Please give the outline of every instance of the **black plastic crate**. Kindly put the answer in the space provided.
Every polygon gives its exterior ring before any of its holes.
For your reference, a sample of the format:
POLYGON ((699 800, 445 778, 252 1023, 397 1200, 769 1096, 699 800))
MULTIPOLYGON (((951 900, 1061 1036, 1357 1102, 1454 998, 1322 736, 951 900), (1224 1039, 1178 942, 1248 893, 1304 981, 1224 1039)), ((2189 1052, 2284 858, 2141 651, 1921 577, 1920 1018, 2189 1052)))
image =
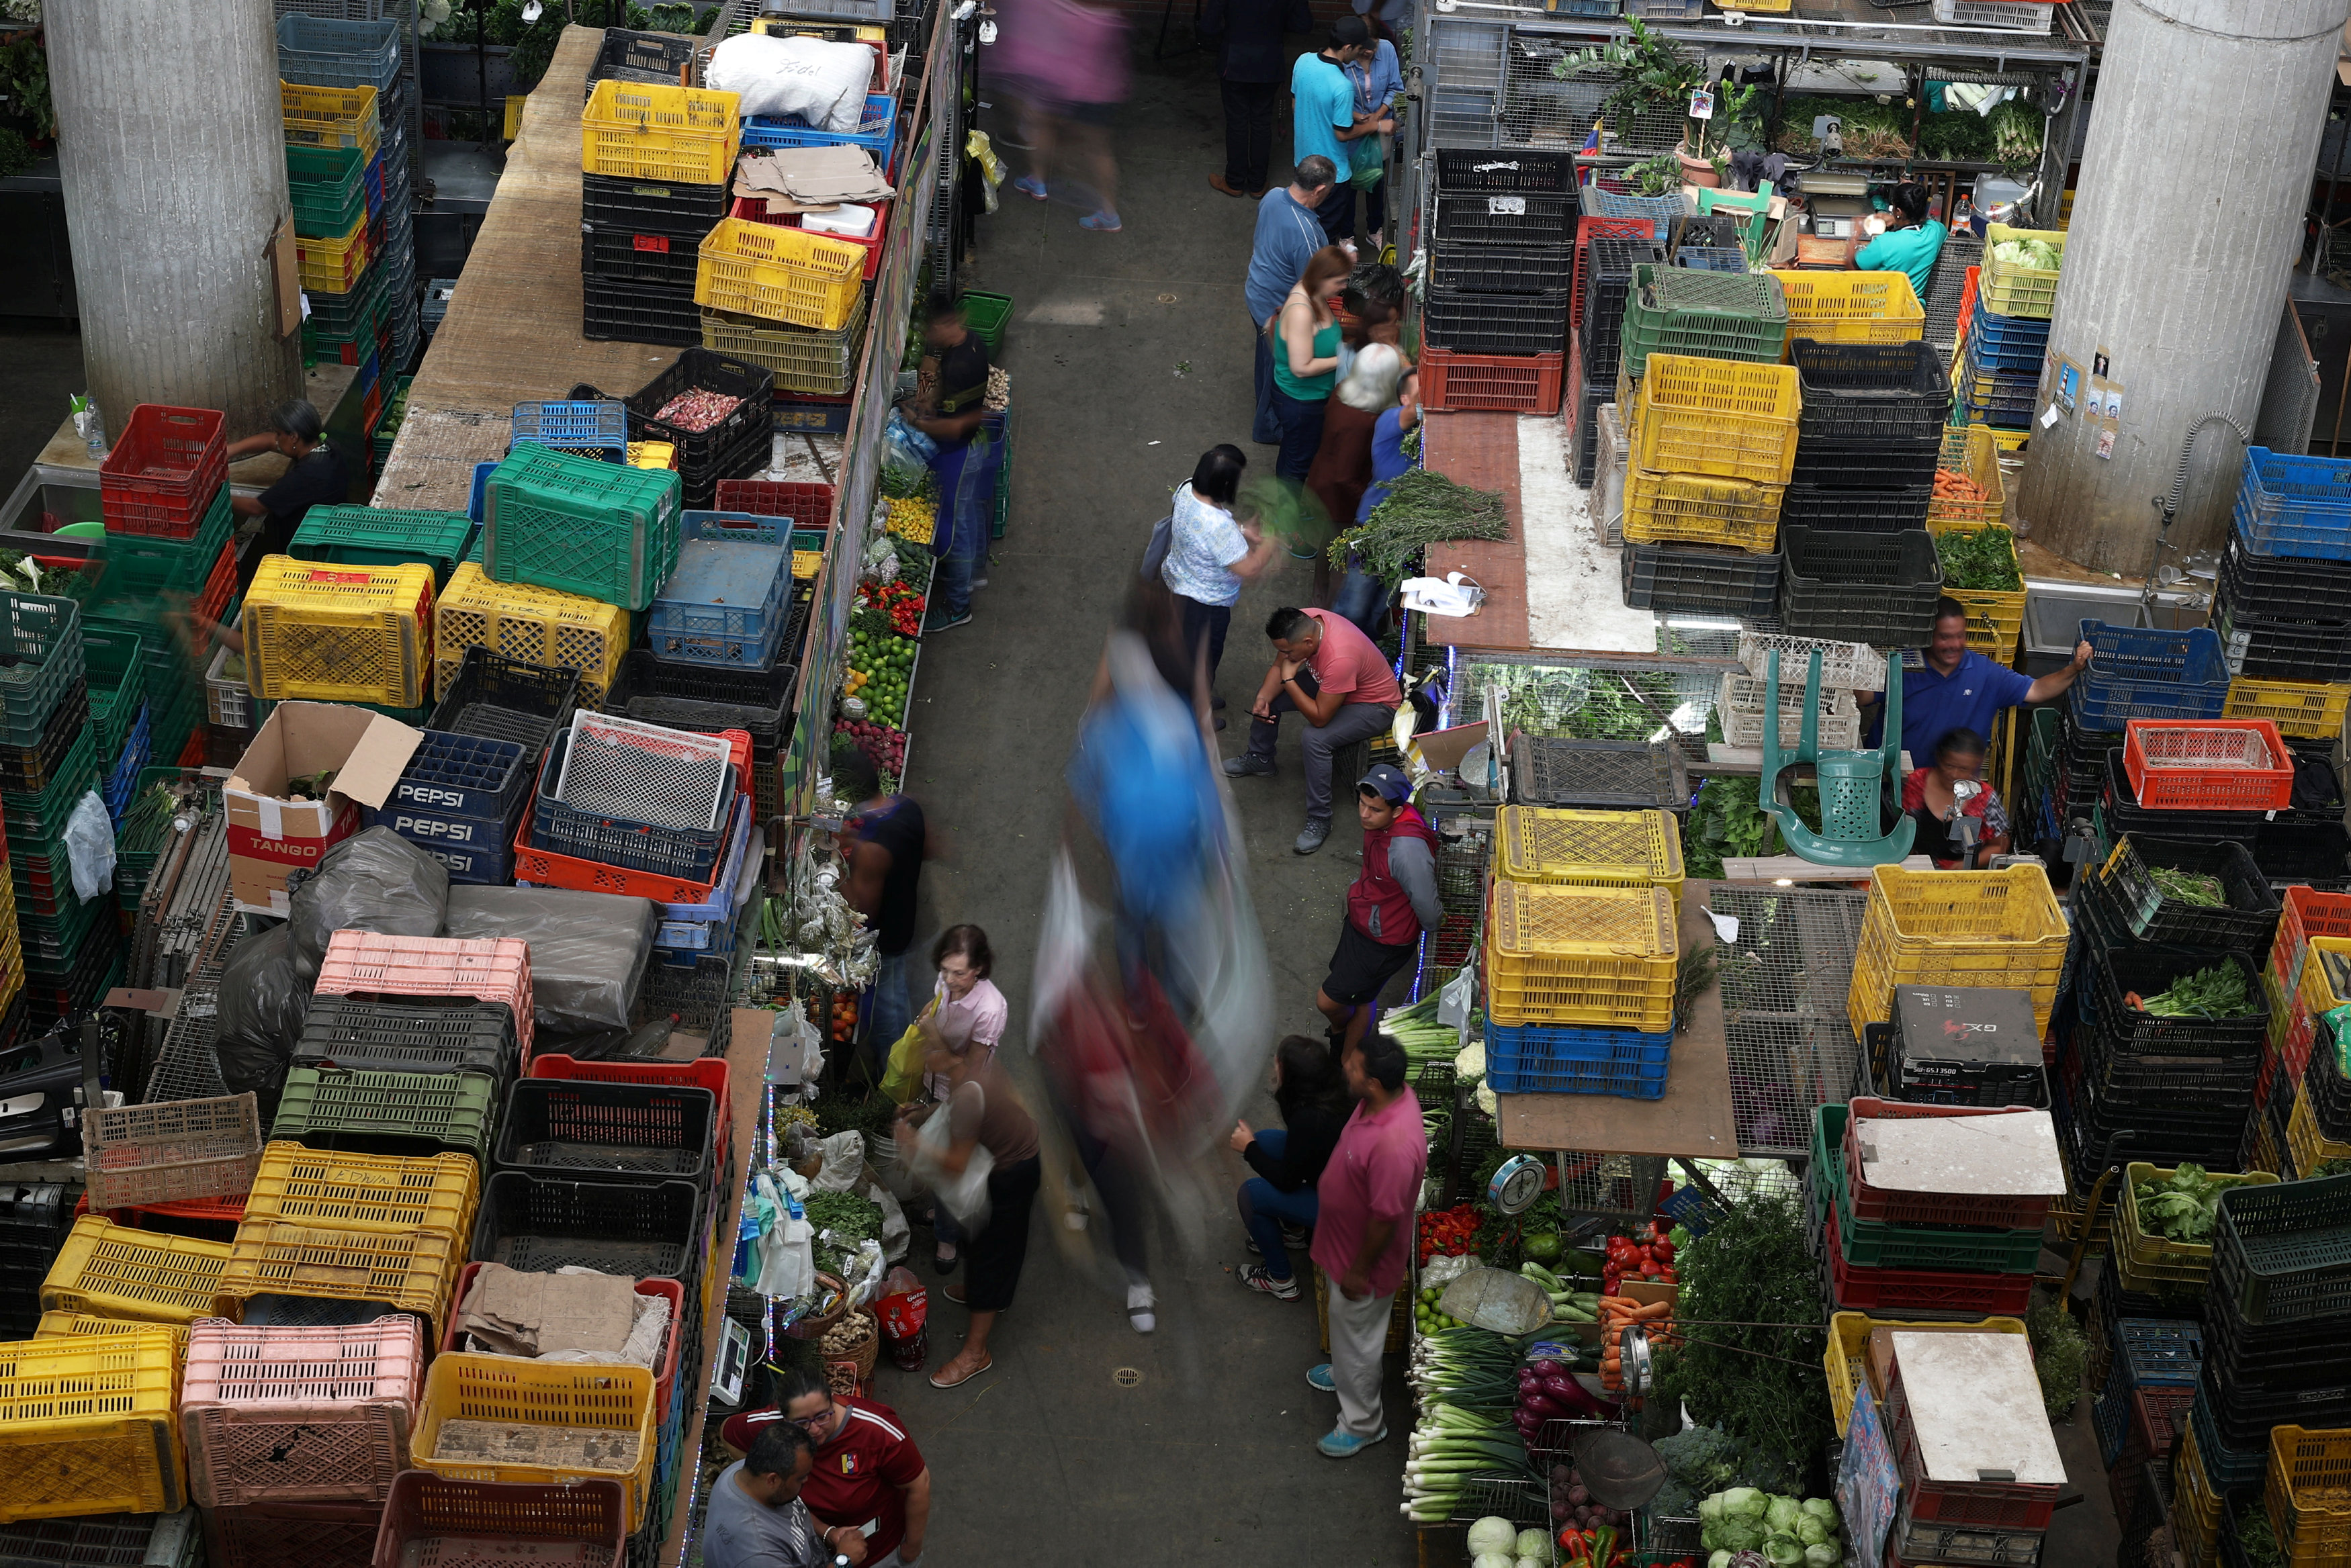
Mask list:
POLYGON ((650 649, 630 649, 604 700, 604 711, 666 727, 714 734, 727 729, 744 729, 751 737, 754 760, 770 760, 790 732, 794 716, 789 709, 798 674, 797 647, 789 654, 780 647, 775 665, 768 670, 743 670, 704 664, 662 661, 650 649))
POLYGON ((722 452, 738 446, 747 431, 769 429, 768 400, 774 374, 764 367, 707 348, 695 348, 680 356, 674 364, 622 400, 628 414, 631 439, 668 441, 675 445, 681 476, 714 463, 722 452), (688 431, 664 423, 655 416, 678 396, 696 389, 737 398, 740 400, 717 423, 704 431, 688 431))
POLYGON ((1935 603, 1942 595, 1942 576, 1932 536, 1921 528, 1888 534, 1834 533, 1787 525, 1780 533, 1783 558, 1781 629, 1793 635, 1863 641, 1876 647, 1907 647, 1926 643, 1932 635, 1935 603))
POLYGON ((1577 200, 1573 195, 1531 194, 1502 201, 1485 193, 1447 194, 1440 189, 1436 198, 1431 244, 1572 248, 1577 200))
POLYGON ((1597 412, 1611 395, 1604 389, 1587 386, 1578 397, 1574 415, 1576 421, 1574 435, 1574 478, 1577 484, 1588 487, 1594 482, 1598 454, 1597 412))
POLYGON ((2226 1448, 2267 1454, 2273 1427, 2290 1424, 2310 1430, 2341 1428, 2351 1422, 2351 1376, 2321 1386, 2312 1373, 2285 1388, 2268 1388, 2254 1385, 2222 1385, 2222 1368, 2216 1363, 2209 1363, 2199 1375, 2199 1397, 2205 1400, 2210 1426, 2226 1448))
POLYGON ((680 86, 701 40, 692 37, 609 27, 600 52, 589 73, 587 96, 592 96, 595 82, 609 78, 680 86))
POLYGON ((1781 524, 1823 531, 1851 533, 1891 533, 1924 528, 1933 502, 1933 486, 1930 483, 1894 488, 1859 489, 1792 483, 1784 492, 1780 516, 1781 524))
POLYGON ((2099 1028, 2078 1026, 2071 1038, 2083 1082, 2100 1102, 2116 1112, 2148 1110, 2159 1115, 2242 1117, 2252 1112, 2261 1062, 2259 1054, 2213 1057, 2138 1053, 2117 1048, 2099 1028))
MULTIPOLYGON (((728 812, 722 812, 718 826, 707 829, 660 826, 571 808, 546 794, 561 775, 570 732, 562 732, 550 743, 541 776, 544 781, 531 815, 532 846, 613 867, 709 883, 732 824, 728 812)), ((726 784, 720 799, 732 803, 737 789, 732 763, 725 769, 726 784)))
POLYGON ((1939 460, 1940 444, 1938 440, 1901 441, 1832 441, 1800 436, 1790 482, 1848 488, 1885 488, 1932 483, 1939 460))
POLYGON ((704 1226, 700 1192, 683 1179, 649 1183, 547 1178, 518 1171, 498 1171, 485 1181, 470 1254, 472 1262, 495 1262, 523 1272, 542 1272, 574 1265, 632 1277, 677 1279, 692 1293, 698 1285, 704 1226))
POLYGON ((581 270, 612 285, 637 283, 691 290, 695 284, 701 235, 648 233, 624 222, 582 218, 581 270))
POLYGON ((1446 244, 1434 247, 1431 286, 1439 288, 1519 295, 1536 295, 1570 287, 1573 277, 1572 254, 1565 247, 1527 248, 1503 246, 1463 247, 1446 244))
POLYGON ((1671 226, 1669 237, 1671 247, 1743 248, 1740 220, 1726 214, 1717 213, 1705 215, 1688 214, 1676 219, 1671 226))
POLYGON ((2085 868, 2083 883, 2109 898, 2134 939, 2158 944, 2226 948, 2266 955, 2283 907, 2245 846, 2236 842, 2215 846, 2137 836, 2123 843, 2106 867, 2085 868), (2158 868, 2213 877, 2221 883, 2224 908, 2196 907, 2165 895, 2150 873, 2158 868))
POLYGON ((1422 317, 1425 342, 1465 354, 1522 355, 1562 350, 1565 345, 1571 295, 1564 287, 1538 295, 1479 294, 1431 287, 1424 303, 1422 317))
POLYGON ((531 782, 530 755, 520 742, 488 737, 427 730, 386 801, 386 807, 405 806, 431 812, 498 820, 510 818, 531 782))
POLYGON ((2331 682, 2351 679, 2351 621, 2273 620, 2257 616, 2238 606, 2231 597, 2233 586, 2225 579, 2225 563, 2223 582, 2215 597, 2210 624, 2220 638, 2230 675, 2304 682, 2331 682))
POLYGON ((1444 194, 1541 194, 1572 197, 1576 181, 1574 155, 1567 151, 1542 151, 1521 148, 1492 149, 1441 149, 1437 151, 1437 189, 1444 194))
POLYGON ((1963 1064, 1951 1075, 1937 1074, 1931 1081, 1902 1082, 1907 1060, 1899 1047, 1899 1034, 1893 1023, 1866 1024, 1862 1033, 1876 1087, 1886 1096, 1908 1103, 2000 1107, 2016 1104, 2045 1108, 2051 1102, 2046 1072, 2037 1064, 2025 1068, 2004 1064, 1963 1064))
POLYGON ((1830 343, 1799 337, 1791 343, 1791 362, 1797 368, 1802 404, 1799 421, 1800 440, 1853 442, 1893 441, 1939 444, 1950 401, 1949 381, 1935 351, 1925 343, 1877 344, 1830 343))
POLYGON ((474 1072, 508 1082, 517 1068, 515 1021, 508 1006, 464 999, 460 1005, 437 1006, 419 998, 362 999, 355 996, 320 995, 313 998, 291 1061, 295 1066, 333 1066, 353 1071, 417 1073, 474 1072))
POLYGON ((700 314, 692 286, 678 287, 606 278, 591 272, 583 274, 582 337, 596 341, 624 341, 661 347, 695 348, 702 344, 700 314))
POLYGON ((467 648, 446 695, 437 704, 427 724, 428 730, 517 742, 526 747, 525 782, 536 773, 536 760, 557 731, 568 725, 579 701, 580 672, 569 669, 542 666, 511 659, 482 646, 467 648))
POLYGON ((727 214, 731 201, 727 186, 676 183, 585 175, 582 183, 582 221, 633 233, 657 234, 698 240, 727 214))
POLYGON ((1664 251, 1651 241, 1614 235, 1593 235, 1588 246, 1580 339, 1587 382, 1599 382, 1613 395, 1616 369, 1621 355, 1622 331, 1634 266, 1663 261, 1664 251))
POLYGON ((705 1035, 704 1056, 725 1055, 731 1034, 732 965, 730 956, 705 955, 691 966, 658 962, 649 965, 632 1012, 632 1025, 638 1028, 666 1016, 678 1029, 705 1035))
POLYGON ((2265 1041, 2270 1011, 2260 978, 2260 961, 2241 954, 2209 950, 2158 948, 2137 943, 2116 949, 2095 942, 2087 948, 2076 975, 2075 1000, 2085 1023, 2093 1023, 2116 1053, 2146 1056, 2162 1054, 2259 1061, 2265 1041), (2126 993, 2152 997, 2190 974, 2229 961, 2238 962, 2246 975, 2249 1012, 2227 1019, 2158 1016, 2125 1006, 2126 993))
POLYGON ((715 506, 717 483, 725 480, 758 477, 768 469, 771 462, 773 430, 764 421, 757 427, 744 431, 733 444, 722 450, 714 461, 695 466, 691 473, 682 473, 682 506, 687 510, 712 510, 715 506))
POLYGON ((2123 748, 2117 744, 2106 752, 2106 775, 2099 802, 2109 839, 2143 835, 2208 844, 2232 840, 2254 844, 2256 863, 2260 863, 2260 831, 2263 826, 2263 813, 2158 809, 2143 808, 2137 803, 2125 766, 2123 748))
POLYGON ((1723 247, 1684 245, 1677 248, 1672 257, 1673 265, 1687 268, 1728 273, 1744 273, 1750 269, 1744 250, 1737 246, 1723 247))
POLYGON ((583 1080, 526 1078, 512 1085, 506 1098, 493 1158, 499 1168, 590 1180, 655 1182, 682 1179, 705 1187, 712 1177, 715 1104, 709 1089, 583 1080))
POLYGON ((1771 617, 1777 605, 1782 562, 1781 555, 1756 555, 1728 548, 1689 545, 1665 546, 1627 542, 1620 555, 1620 576, 1625 605, 1661 612, 1724 616, 1748 620, 1771 617))
POLYGON ((1623 742, 1577 741, 1520 734, 1511 739, 1510 797, 1514 804, 1564 808, 1687 810, 1693 797, 1681 753, 1673 745, 1623 742))
POLYGON ((2351 619, 2351 562, 2258 555, 2248 549, 2232 524, 2220 567, 2231 589, 2231 601, 2247 613, 2265 618, 2310 620, 2351 619))
POLYGON ((2339 821, 2295 823, 2279 821, 2262 823, 2253 849, 2254 860, 2271 883, 2333 882, 2346 876, 2346 862, 2351 862, 2351 833, 2339 821))
POLYGON ((52 782, 75 741, 90 723, 90 711, 86 682, 77 681, 52 714, 38 746, 27 747, 0 744, 0 787, 13 792, 37 793, 52 782))

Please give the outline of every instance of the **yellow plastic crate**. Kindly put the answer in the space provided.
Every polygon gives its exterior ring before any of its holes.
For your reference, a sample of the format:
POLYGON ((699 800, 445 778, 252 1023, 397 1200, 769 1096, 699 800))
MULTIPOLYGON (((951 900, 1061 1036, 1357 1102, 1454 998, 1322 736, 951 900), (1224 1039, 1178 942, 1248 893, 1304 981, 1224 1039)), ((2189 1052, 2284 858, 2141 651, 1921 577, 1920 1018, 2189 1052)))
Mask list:
POLYGON ((164 1332, 172 1334, 179 1357, 183 1363, 193 1324, 185 1323, 164 1324, 129 1319, 103 1317, 66 1310, 45 1312, 38 1320, 35 1331, 36 1338, 81 1337, 132 1333, 164 1332))
POLYGON ((1997 255, 1998 245, 2007 240, 2030 239, 2046 243, 2059 253, 2061 263, 2066 241, 2065 232, 2029 230, 1994 223, 1988 225, 1978 286, 1978 306, 2002 317, 2044 318, 2053 317, 2060 271, 2001 264, 1997 255))
POLYGON ((431 1230, 372 1231, 310 1225, 248 1216, 239 1228, 218 1281, 219 1314, 241 1321, 245 1303, 256 1295, 273 1294, 383 1303, 426 1317, 429 1344, 439 1344, 457 1276, 465 1259, 466 1241, 431 1230))
POLYGON ((1941 524, 1982 526, 2004 521, 2005 493, 1998 459, 1999 447, 1989 427, 1972 426, 1946 429, 1938 467, 1970 480, 1986 493, 1982 500, 1936 497, 1931 503, 1928 522, 1930 529, 1941 524))
POLYGON ((1830 1316, 1828 1346, 1823 1355, 1835 1424, 1840 1437, 1844 1434, 1858 1388, 1865 1383, 1866 1340, 1871 1330, 1881 1328, 1933 1332, 1985 1332, 2025 1335, 2027 1326, 2016 1317, 1990 1315, 1973 1324, 1892 1320, 1854 1312, 1835 1312, 1830 1316))
POLYGON ((289 145, 331 150, 359 150, 371 160, 380 149, 381 120, 376 89, 371 87, 329 88, 281 82, 281 107, 284 141, 289 145))
POLYGON ((2240 678, 2231 681, 2222 716, 2229 719, 2266 719, 2272 721, 2283 735, 2331 740, 2343 732, 2347 710, 2351 710, 2351 683, 2311 684, 2240 678))
POLYGON ((85 1315, 167 1324, 184 1324, 214 1313, 217 1286, 232 1251, 226 1244, 117 1226, 99 1215, 78 1218, 43 1282, 39 1298, 43 1312, 68 1311, 85 1315))
POLYGON ((1506 1025, 1532 1023, 1662 1030, 1671 1025, 1677 957, 1676 894, 1663 888, 1573 888, 1531 884, 1497 877, 1490 893, 1482 973, 1492 1019, 1506 1025))
POLYGON ((822 552, 810 550, 795 550, 792 555, 791 572, 795 579, 807 579, 815 577, 820 569, 823 559, 822 552))
POLYGON ((582 172, 601 176, 706 185, 725 184, 730 178, 740 140, 739 97, 734 93, 607 78, 595 83, 582 112, 582 172))
POLYGON ((335 294, 349 293, 364 278, 371 254, 370 221, 363 212, 346 234, 335 239, 296 238, 296 248, 302 286, 308 291, 335 294))
POLYGON ((242 619, 250 690, 263 701, 308 700, 367 703, 393 708, 414 708, 425 703, 424 677, 432 658, 434 573, 429 565, 358 566, 322 564, 276 556, 265 557, 246 597, 242 619))
POLYGON ((626 459, 629 466, 659 471, 672 470, 676 466, 675 445, 665 441, 630 441, 626 445, 626 459))
POLYGON ((1552 809, 1512 805, 1499 810, 1497 825, 1499 874, 1514 881, 1558 886, 1631 888, 1664 887, 1678 898, 1685 873, 1678 827, 1660 810, 1613 811, 1552 809))
POLYGON ((2171 1513, 2174 1542, 2189 1568, 2210 1568, 2219 1562, 2218 1539, 2225 1510, 2222 1495, 2205 1471, 2197 1447, 2192 1424, 2183 1421, 2175 1424, 2174 1491, 2171 1513))
POLYGON ((1625 540, 1641 543, 1692 543, 1728 545, 1755 553, 1768 553, 1774 549, 1784 486, 1679 474, 1655 473, 1629 467, 1625 475, 1623 530, 1625 540))
POLYGON ((0 1345, 0 1520, 24 1521, 98 1513, 175 1511, 187 1505, 184 1453, 174 1410, 179 1358, 171 1333, 160 1330, 78 1339, 47 1338, 0 1345))
POLYGON ((425 1158, 402 1158, 316 1150, 294 1142, 274 1141, 266 1145, 244 1210, 246 1220, 274 1220, 367 1231, 401 1231, 419 1228, 469 1241, 479 1200, 480 1171, 473 1158, 457 1152, 425 1158))
POLYGON ((583 1480, 610 1480, 621 1483, 628 1497, 628 1527, 637 1529, 647 1509, 656 1449, 653 1375, 648 1367, 566 1365, 453 1351, 435 1357, 428 1372, 410 1454, 413 1466, 454 1480, 509 1484, 557 1485, 583 1480), (462 1460, 434 1457, 444 1424, 457 1420, 631 1432, 638 1438, 635 1460, 625 1468, 592 1469, 462 1460))
MULTIPOLYGON (((1945 593, 1967 609, 1967 635, 1969 649, 1985 654, 2002 665, 2012 663, 2019 650, 2026 595, 2011 535, 2008 556, 2017 568, 2020 587, 2012 590, 1965 589, 1947 587, 1945 593)), ((1974 520, 1940 520, 1929 515, 1929 534, 1979 532, 1988 526, 2003 525, 1974 520)))
POLYGON ((1795 368, 1786 365, 1764 365, 1653 353, 1634 396, 1628 434, 1635 466, 1656 473, 1692 474, 1745 481, 1762 485, 1785 485, 1793 468, 1801 400, 1795 368))
POLYGON ((435 606, 435 697, 445 696, 468 647, 482 646, 517 660, 579 670, 583 701, 600 703, 617 672, 630 640, 630 613, 602 601, 531 585, 496 582, 487 577, 479 562, 459 564, 435 606))
POLYGON ((843 327, 857 308, 863 286, 864 247, 802 231, 728 218, 721 221, 700 243, 694 299, 702 306, 821 330, 843 327))
MULTIPOLYGON (((2351 1144, 2325 1137, 2317 1124, 2311 1107, 2306 1083, 2294 1085, 2294 1097, 2287 1126, 2287 1145, 2296 1173, 2306 1178, 2326 1161, 2351 1159, 2351 1144)), ((2324 1040, 2314 1043, 2314 1050, 2324 1048, 2324 1040)), ((2273 1085, 2272 1093, 2281 1092, 2283 1085, 2273 1085)))
POLYGON ((2278 1546, 2292 1568, 2319 1568, 2351 1558, 2351 1428, 2313 1429, 2281 1424, 2271 1428, 2263 1503, 2278 1546))
POLYGON ((1781 281, 1787 302, 1790 342, 1801 337, 1829 343, 1894 344, 1922 339, 1925 314, 1907 272, 1789 270, 1771 273, 1781 281))
POLYGON ((1848 1016, 1857 1024, 1886 1021, 1895 986, 1907 983, 1991 986, 2031 991, 2038 1024, 2045 1034, 2070 932, 2043 868, 2034 864, 1996 871, 1910 871, 1889 866, 1875 867, 1848 997, 1848 1016))

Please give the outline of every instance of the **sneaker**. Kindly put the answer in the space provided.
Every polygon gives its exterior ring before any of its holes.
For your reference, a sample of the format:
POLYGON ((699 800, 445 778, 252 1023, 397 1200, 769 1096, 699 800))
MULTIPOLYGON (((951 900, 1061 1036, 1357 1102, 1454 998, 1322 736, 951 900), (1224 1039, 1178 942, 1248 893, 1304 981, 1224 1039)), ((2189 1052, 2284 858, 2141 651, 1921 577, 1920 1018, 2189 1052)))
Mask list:
POLYGON ((969 623, 973 618, 971 613, 967 610, 960 615, 951 615, 943 619, 934 619, 925 627, 925 635, 960 627, 969 623))
POLYGON ((1309 817, 1293 842, 1293 852, 1301 856, 1311 855, 1319 850, 1328 839, 1332 826, 1328 819, 1309 817))
POLYGON ((1037 201, 1045 202, 1050 200, 1050 192, 1045 183, 1032 176, 1024 176, 1015 182, 1015 188, 1037 201))
POLYGON ((988 579, 983 576, 973 577, 970 586, 974 590, 984 588, 988 586, 988 579))
POLYGON ((1349 1459, 1364 1449, 1386 1438, 1387 1431, 1384 1425, 1376 1435, 1367 1438, 1358 1437, 1337 1428, 1319 1440, 1316 1445, 1319 1452, 1332 1459, 1349 1459))
POLYGON ((1335 1385, 1331 1366, 1326 1363, 1311 1367, 1306 1376, 1310 1386, 1319 1391, 1336 1394, 1335 1385))
POLYGON ((1090 231, 1111 233, 1120 232, 1123 225, 1117 213, 1110 212, 1100 212, 1080 218, 1080 226, 1090 231))
POLYGON ((1238 1272, 1239 1281, 1249 1288, 1270 1295, 1279 1300, 1294 1301, 1301 1298, 1301 1288, 1294 1274, 1288 1278, 1275 1279, 1263 1265, 1250 1264, 1242 1267, 1238 1272))
POLYGON ((1131 1324, 1139 1334, 1151 1334, 1155 1328, 1155 1303, 1152 1289, 1147 1281, 1130 1284, 1127 1295, 1127 1311, 1131 1324))
POLYGON ((1252 753, 1247 753, 1223 761, 1223 770, 1228 777, 1270 776, 1276 772, 1273 763, 1252 753))

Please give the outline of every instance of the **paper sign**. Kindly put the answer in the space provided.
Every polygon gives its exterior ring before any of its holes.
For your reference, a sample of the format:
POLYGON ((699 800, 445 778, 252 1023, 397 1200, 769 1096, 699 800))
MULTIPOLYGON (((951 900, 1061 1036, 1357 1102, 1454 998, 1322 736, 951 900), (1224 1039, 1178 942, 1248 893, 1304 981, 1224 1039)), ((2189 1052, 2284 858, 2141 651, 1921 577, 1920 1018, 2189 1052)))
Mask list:
POLYGON ((1708 89, 1700 89, 1691 92, 1688 102, 1687 113, 1689 118, 1699 119, 1710 119, 1715 114, 1715 100, 1713 93, 1708 89))
POLYGON ((2053 427, 2058 419, 2058 409, 2053 403, 2045 408, 2038 422, 2045 429, 2053 427))
POLYGON ((1740 921, 1737 918, 1718 913, 1707 908, 1706 912, 1712 922, 1719 940, 1726 946, 1736 945, 1740 929, 1740 921))
POLYGON ((2117 431, 2110 425, 2099 429, 2095 454, 2101 459, 2111 460, 2117 438, 2117 431))
POLYGON ((1524 196, 1489 196, 1488 200, 1488 212, 1489 215, 1524 216, 1526 213, 1526 204, 1524 196))
POLYGON ((2068 359, 2059 360, 2055 402, 2067 415, 2075 412, 2082 386, 2083 379, 2081 367, 2068 359))

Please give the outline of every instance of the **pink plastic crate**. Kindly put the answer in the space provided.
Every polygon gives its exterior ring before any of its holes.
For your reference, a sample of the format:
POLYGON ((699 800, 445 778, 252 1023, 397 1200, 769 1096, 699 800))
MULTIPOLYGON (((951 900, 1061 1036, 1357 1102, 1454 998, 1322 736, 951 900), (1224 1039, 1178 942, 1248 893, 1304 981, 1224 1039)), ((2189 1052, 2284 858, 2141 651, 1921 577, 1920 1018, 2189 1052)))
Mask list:
POLYGON ((205 1508, 293 1503, 380 1502, 409 1459, 409 1440, 422 1393, 425 1346, 415 1317, 396 1314, 353 1325, 321 1327, 249 1327, 213 1319, 199 1320, 191 1331, 181 1401, 193 1499, 205 1508))
POLYGON ((527 1064, 532 1055, 533 1002, 528 944, 521 940, 404 937, 346 929, 333 933, 314 991, 316 994, 465 997, 507 1005, 513 1012, 520 1060, 527 1064))

